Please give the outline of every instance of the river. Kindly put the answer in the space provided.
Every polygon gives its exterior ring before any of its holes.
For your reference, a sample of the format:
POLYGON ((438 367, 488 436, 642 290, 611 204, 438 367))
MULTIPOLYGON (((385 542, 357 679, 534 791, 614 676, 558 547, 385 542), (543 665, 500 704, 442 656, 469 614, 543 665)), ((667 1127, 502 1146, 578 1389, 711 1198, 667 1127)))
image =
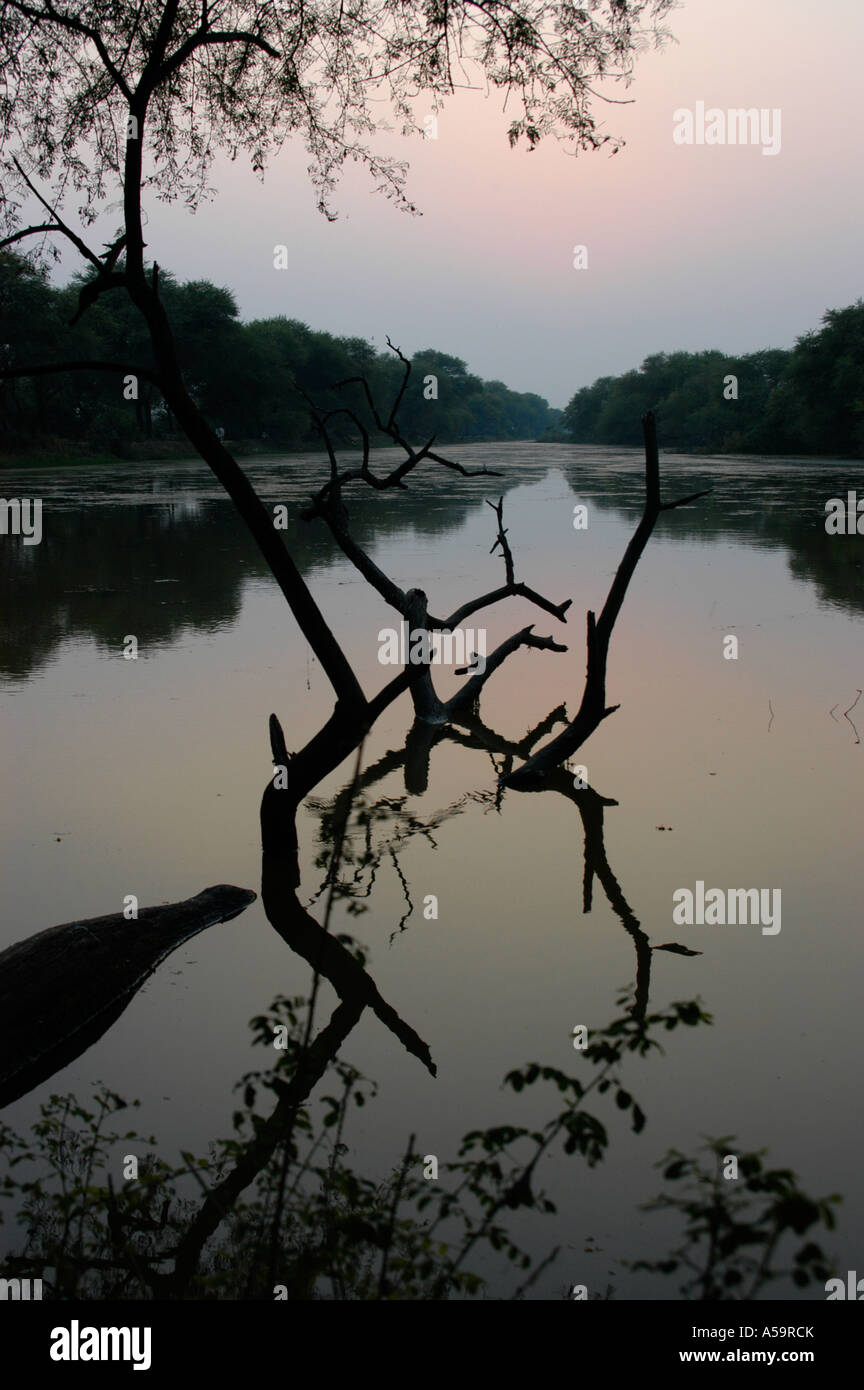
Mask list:
MULTIPOLYGON (((792 1168, 811 1195, 843 1194, 836 1230, 822 1242, 840 1273, 860 1267, 864 1221, 861 1186, 860 815, 864 718, 862 538, 825 534, 825 502, 858 486, 863 465, 844 461, 660 456, 665 497, 712 487, 711 496, 663 516, 637 570, 613 636, 606 697, 619 706, 574 758, 603 799, 602 851, 626 909, 595 874, 589 912, 583 900, 585 833, 576 804, 558 795, 496 791, 506 749, 563 703, 575 715, 585 671, 585 610, 599 610, 642 507, 641 457, 637 451, 510 443, 453 449, 466 466, 501 469, 502 478, 463 478, 430 466, 403 492, 348 501, 357 538, 402 587, 422 587, 438 615, 505 582, 488 498, 501 496, 518 578, 558 602, 574 600, 566 624, 515 597, 473 616, 468 626, 485 625, 487 649, 529 622, 568 651, 518 650, 487 683, 479 713, 499 743, 443 738, 431 752, 426 790, 406 789, 401 750, 412 721, 408 695, 393 703, 363 746, 364 769, 395 753, 362 795, 375 808, 376 873, 369 896, 361 826, 352 831, 356 896, 337 898, 331 929, 359 937, 380 992, 429 1044, 439 1072, 434 1080, 367 1009, 344 1053, 379 1088, 376 1100, 353 1116, 345 1140, 358 1171, 385 1179, 414 1133, 418 1153, 450 1161, 466 1131, 502 1123, 537 1124, 554 1109, 554 1090, 502 1088, 504 1075, 527 1061, 578 1070, 573 1028, 600 1029, 622 1013, 615 1000, 636 983, 638 933, 702 953, 651 952, 649 1012, 698 997, 714 1023, 662 1034, 664 1055, 627 1056, 621 1075, 647 1118, 639 1133, 608 1095, 592 1102, 609 1135, 608 1153, 595 1167, 551 1149, 535 1175, 558 1212, 514 1211, 512 1229, 535 1258, 560 1245, 562 1251, 525 1296, 563 1298, 574 1284, 621 1299, 678 1298, 678 1278, 629 1269, 624 1262, 659 1259, 681 1239, 680 1217, 641 1210, 665 1185, 657 1164, 670 1147, 692 1155, 706 1136, 727 1136, 730 1155, 766 1147, 771 1164, 792 1168), (673 893, 697 887, 781 890, 781 928, 673 922, 673 893), (587 526, 574 529, 575 505, 587 507, 587 526)), ((55 923, 179 899, 219 882, 260 889, 259 804, 272 769, 267 718, 276 711, 292 751, 313 734, 333 708, 328 684, 229 504, 204 466, 192 463, 3 472, 3 495, 43 499, 41 544, 1 537, 0 732, 3 748, 0 949, 55 923), (137 638, 137 660, 123 658, 128 636, 137 638)), ((247 1025, 276 996, 306 992, 311 972, 269 926, 259 900, 239 918, 204 932, 165 960, 110 1029, 78 1058, 3 1112, 6 1123, 25 1132, 52 1091, 88 1096, 97 1080, 141 1104, 134 1123, 170 1161, 230 1133, 235 1082, 261 1060, 247 1025)), ((267 506, 286 506, 291 551, 369 694, 395 673, 379 661, 380 631, 400 622, 336 550, 321 522, 300 521, 303 502, 326 473, 314 455, 244 461, 267 506)), ((322 815, 354 769, 350 759, 319 787, 299 820, 302 901, 321 887, 322 815)), ((506 1296, 514 1277, 491 1258, 481 1265, 492 1297, 506 1296)), ((783 1278, 771 1297, 824 1298, 783 1278)), ((436 678, 446 696, 460 680, 443 667, 436 678)))

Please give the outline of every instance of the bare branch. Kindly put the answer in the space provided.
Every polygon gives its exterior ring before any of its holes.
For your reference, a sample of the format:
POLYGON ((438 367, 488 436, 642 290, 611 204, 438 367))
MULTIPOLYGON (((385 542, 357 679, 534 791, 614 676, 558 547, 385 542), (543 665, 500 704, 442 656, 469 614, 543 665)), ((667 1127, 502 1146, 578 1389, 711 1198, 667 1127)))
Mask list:
POLYGON ((511 549, 506 538, 507 532, 503 525, 503 496, 500 496, 497 505, 487 500, 488 504, 496 514, 498 522, 498 534, 489 553, 493 554, 500 544, 505 565, 506 581, 508 586, 512 586, 515 582, 514 565, 511 549))
POLYGON ((41 194, 24 170, 17 159, 13 155, 13 163, 29 189, 53 219, 57 229, 70 240, 82 256, 101 272, 103 267, 99 257, 86 244, 63 220, 56 211, 41 194))
POLYGON ((4 249, 10 245, 26 237, 43 233, 49 233, 55 231, 62 231, 63 229, 60 223, 54 222, 29 227, 21 230, 0 240, 0 250, 4 249))
POLYGON ((69 323, 70 328, 75 326, 86 311, 96 303, 103 293, 116 288, 125 288, 127 281, 126 276, 119 272, 101 274, 98 278, 83 285, 79 293, 78 308, 69 323))
MULTIPOLYGON (((368 465, 368 436, 364 435, 364 454, 361 469, 339 472, 327 422, 335 415, 344 413, 356 420, 353 412, 341 409, 325 414, 318 410, 304 391, 298 391, 306 400, 330 461, 330 480, 311 498, 311 506, 301 514, 305 520, 321 516, 342 552, 384 600, 408 622, 411 632, 454 629, 462 618, 500 599, 516 596, 525 598, 564 621, 572 600, 557 605, 515 579, 515 564, 503 524, 503 496, 496 504, 489 502, 498 519, 498 533, 492 551, 501 545, 508 582, 498 590, 467 603, 445 622, 428 614, 425 594, 418 590, 404 591, 378 566, 352 536, 341 490, 343 482, 361 480, 375 487, 402 485, 401 478, 430 453, 428 445, 416 452, 400 439, 409 457, 385 479, 374 478, 368 465)), ((548 638, 538 638, 529 626, 502 643, 488 659, 483 673, 477 672, 449 702, 442 702, 435 689, 428 662, 418 663, 409 684, 417 718, 435 724, 447 722, 451 711, 477 699, 486 680, 513 651, 524 645, 563 652, 567 649, 548 638)), ((358 377, 379 430, 399 436, 394 422, 401 391, 391 412, 387 425, 383 424, 366 377, 358 377)), ((406 366, 402 390, 410 373, 410 363, 397 348, 393 349, 406 366)), ((464 675, 470 667, 456 672, 464 675)))
POLYGON ((522 597, 556 617, 562 622, 566 622, 566 613, 572 604, 572 600, 567 600, 560 604, 555 604, 522 582, 516 582, 513 586, 505 585, 496 590, 472 600, 468 601, 442 622, 430 619, 430 625, 449 629, 457 626, 468 617, 483 608, 510 597, 522 597))
POLYGON ((259 35, 242 30, 230 31, 209 31, 203 23, 164 63, 160 69, 157 80, 161 83, 182 67, 189 57, 199 48, 210 45, 226 45, 234 43, 241 43, 259 48, 269 56, 278 60, 282 55, 259 35))
POLYGON ((565 653, 569 649, 565 646, 557 643, 550 637, 541 637, 534 634, 532 624, 504 640, 485 660, 485 669, 472 677, 451 699, 443 703, 443 708, 448 719, 459 709, 470 705, 478 699, 486 682, 509 656, 522 646, 565 653))
POLYGON ((618 706, 607 707, 605 691, 607 658, 612 632, 633 574, 662 511, 672 509, 707 494, 703 491, 664 505, 661 500, 657 438, 655 417, 650 411, 642 420, 645 446, 645 501, 643 513, 617 570, 599 618, 588 611, 586 633, 587 669, 582 700, 576 716, 568 728, 531 756, 523 765, 505 778, 506 785, 517 787, 530 785, 544 776, 574 752, 618 706))
MULTIPOLYGON (((354 539, 350 532, 347 511, 339 491, 331 492, 324 503, 314 499, 311 514, 322 516, 338 546, 355 567, 392 608, 406 617, 407 612, 407 594, 380 568, 354 539)), ((327 438, 328 450, 331 442, 327 438)))
POLYGON ((426 455, 434 462, 451 469, 466 477, 485 476, 498 478, 505 475, 497 471, 488 469, 485 465, 476 469, 469 469, 455 461, 446 458, 436 453, 427 448, 426 455))
POLYGON ((710 494, 714 489, 708 488, 696 492, 671 502, 661 504, 660 509, 661 512, 675 509, 710 494))
MULTIPOLYGON (((433 438, 418 451, 413 450, 401 434, 396 421, 396 416, 405 394, 413 367, 411 362, 387 336, 387 344, 404 365, 403 377, 385 423, 381 417, 366 377, 362 375, 345 379, 337 383, 334 390, 353 384, 360 385, 378 431, 387 436, 404 450, 407 460, 384 479, 377 479, 370 474, 363 475, 365 480, 375 487, 401 486, 401 479, 425 457, 465 476, 502 476, 496 472, 483 467, 471 471, 458 463, 432 451, 433 438)), ((339 482, 349 481, 346 475, 339 482)))
POLYGON ((386 339, 388 347, 398 356, 404 367, 403 378, 391 409, 388 421, 388 430, 395 429, 396 414, 403 399, 412 370, 412 364, 403 354, 401 349, 392 344, 389 335, 386 339))
POLYGON ((557 605, 523 583, 515 580, 515 567, 512 553, 503 524, 503 497, 499 497, 498 504, 486 501, 495 513, 498 521, 498 534, 489 554, 493 554, 500 544, 505 565, 506 583, 498 589, 463 604, 442 624, 430 618, 431 626, 442 626, 446 629, 456 627, 466 618, 483 608, 509 597, 522 597, 564 622, 572 599, 557 605))
POLYGON ((356 993, 349 1001, 339 1002, 330 1019, 301 1058, 297 1071, 291 1081, 279 1089, 280 1099, 271 1116, 261 1124, 250 1144, 243 1150, 235 1165, 206 1198, 177 1245, 172 1281, 182 1289, 189 1281, 197 1268, 204 1245, 220 1224, 226 1211, 233 1207, 239 1196, 255 1179, 269 1160, 278 1143, 293 1126, 296 1111, 308 1098, 362 1014, 367 1002, 356 993))

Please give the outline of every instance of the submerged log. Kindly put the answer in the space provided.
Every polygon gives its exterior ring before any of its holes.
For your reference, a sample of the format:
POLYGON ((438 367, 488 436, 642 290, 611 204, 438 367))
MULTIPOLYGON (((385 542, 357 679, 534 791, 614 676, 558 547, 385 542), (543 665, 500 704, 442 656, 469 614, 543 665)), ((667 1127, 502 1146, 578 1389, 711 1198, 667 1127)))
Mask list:
POLYGON ((120 913, 53 926, 9 947, 0 954, 0 1107, 12 1103, 76 1058, 113 1024, 145 981, 171 952, 206 928, 238 916, 257 896, 252 890, 218 884, 182 902, 140 909, 136 919, 129 920, 120 913))

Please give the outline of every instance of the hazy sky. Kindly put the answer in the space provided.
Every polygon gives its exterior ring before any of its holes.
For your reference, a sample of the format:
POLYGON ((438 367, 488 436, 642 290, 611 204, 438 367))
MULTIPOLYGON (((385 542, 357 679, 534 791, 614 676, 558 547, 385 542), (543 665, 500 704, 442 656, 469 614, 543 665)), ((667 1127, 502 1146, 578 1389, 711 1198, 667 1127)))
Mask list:
POLYGON ((581 384, 638 365, 651 351, 710 348, 740 351, 791 345, 796 335, 816 326, 825 308, 845 306, 864 293, 861 270, 864 191, 862 171, 864 4, 854 0, 686 0, 667 21, 678 42, 640 57, 632 86, 607 89, 633 105, 595 107, 604 130, 628 141, 620 152, 570 155, 552 141, 531 153, 509 150, 500 96, 460 92, 439 116, 437 140, 388 138, 387 147, 412 163, 408 192, 424 215, 400 214, 353 165, 336 198, 340 219, 331 225, 317 211, 301 142, 284 150, 262 184, 239 163, 217 165, 218 198, 191 217, 181 205, 150 204, 149 254, 183 278, 208 278, 235 291, 243 318, 284 314, 333 333, 368 337, 381 347, 387 334, 407 352, 429 345, 465 358, 473 371, 563 405, 581 384), (780 153, 764 156, 760 145, 677 145, 673 140, 673 111, 709 107, 781 110, 780 153), (273 269, 273 247, 280 242, 290 248, 290 269, 273 269), (574 245, 588 247, 588 269, 573 269, 574 245))

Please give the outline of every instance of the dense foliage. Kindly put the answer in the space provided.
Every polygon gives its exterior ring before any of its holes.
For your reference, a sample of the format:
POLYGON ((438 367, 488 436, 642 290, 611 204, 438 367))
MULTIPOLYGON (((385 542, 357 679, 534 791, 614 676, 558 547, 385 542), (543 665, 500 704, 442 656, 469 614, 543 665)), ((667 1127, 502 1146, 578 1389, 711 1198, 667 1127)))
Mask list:
MULTIPOLYGON (((204 280, 181 283, 160 269, 160 292, 170 314, 186 379, 205 416, 231 440, 256 440, 266 447, 317 447, 306 395, 320 405, 349 405, 371 426, 364 396, 357 383, 334 393, 335 383, 363 374, 377 400, 392 400, 403 374, 397 357, 390 351, 381 352, 361 338, 338 338, 284 317, 241 323, 233 294, 204 280)), ((130 388, 119 373, 77 372, 0 383, 0 424, 7 446, 27 448, 47 439, 68 440, 120 453, 134 440, 179 438, 180 432, 157 388, 142 377, 130 388)), ((65 359, 102 360, 147 367, 153 364, 146 327, 125 295, 105 295, 70 329, 86 276, 59 290, 22 258, 10 252, 0 255, 0 353, 6 364, 58 361, 58 341, 65 359)), ((400 423, 410 436, 450 441, 534 438, 550 427, 559 415, 538 395, 510 391, 501 381, 481 381, 459 358, 427 348, 414 355, 411 382, 400 412, 400 423)), ((356 427, 347 419, 332 421, 331 432, 345 444, 357 436, 356 427)))
POLYGON ((647 357, 640 368, 616 377, 604 377, 576 392, 566 407, 560 425, 574 442, 635 446, 641 444, 640 419, 645 410, 654 410, 665 447, 688 451, 799 453, 864 457, 864 300, 850 306, 824 314, 821 328, 801 336, 792 350, 768 349, 736 357, 718 351, 659 353, 647 357))

